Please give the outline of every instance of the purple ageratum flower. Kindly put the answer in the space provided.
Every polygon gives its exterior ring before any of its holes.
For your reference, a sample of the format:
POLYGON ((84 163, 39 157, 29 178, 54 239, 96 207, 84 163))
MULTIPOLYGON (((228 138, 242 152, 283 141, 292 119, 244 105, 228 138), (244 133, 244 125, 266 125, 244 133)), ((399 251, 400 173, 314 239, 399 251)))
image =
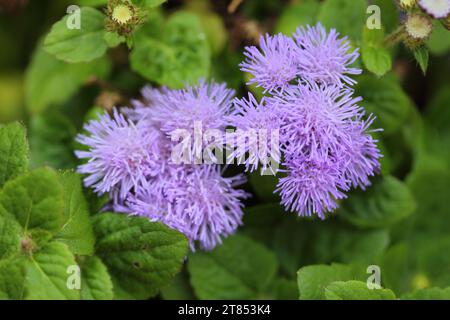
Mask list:
POLYGON ((162 135, 158 131, 138 126, 127 120, 114 109, 113 117, 105 113, 99 120, 91 121, 84 127, 89 135, 80 134, 77 138, 78 142, 88 147, 89 151, 76 151, 77 158, 88 159, 87 163, 79 166, 78 172, 88 175, 84 180, 86 186, 94 188, 95 192, 101 194, 116 191, 123 200, 132 189, 137 189, 149 177, 157 175, 164 167, 164 160, 161 156, 163 145, 162 135))
POLYGON ((297 59, 300 76, 301 78, 325 84, 331 84, 340 85, 343 83, 350 85, 356 84, 354 80, 347 75, 358 75, 363 71, 356 68, 351 68, 350 65, 358 59, 359 55, 358 49, 351 51, 351 46, 346 37, 340 38, 335 29, 331 29, 328 34, 326 30, 319 22, 315 27, 307 26, 307 28, 299 28, 294 34, 294 39, 298 47, 297 54, 297 59))
POLYGON ((166 179, 164 185, 160 185, 160 189, 144 188, 134 199, 130 197, 130 209, 134 214, 146 216, 155 221, 160 221, 183 233, 190 239, 192 249, 197 241, 203 250, 210 250, 221 243, 221 238, 232 234, 242 222, 243 213, 241 200, 247 198, 248 194, 241 190, 233 189, 245 181, 244 177, 240 175, 228 178, 222 177, 219 166, 183 166, 182 172, 178 174, 177 178, 166 179))
POLYGON ((249 92, 248 99, 234 99, 234 112, 236 113, 228 118, 231 125, 236 126, 236 133, 227 136, 227 144, 229 144, 228 138, 232 139, 233 152, 229 156, 228 161, 237 158, 239 163, 244 163, 247 170, 251 172, 257 169, 260 163, 265 171, 271 160, 280 163, 279 133, 282 122, 282 115, 276 101, 263 98, 259 103, 253 95, 249 92))
POLYGON ((447 17, 450 13, 450 0, 419 0, 419 6, 427 13, 436 19, 442 19, 447 17))
POLYGON ((375 119, 374 115, 370 115, 367 120, 354 121, 347 130, 350 137, 351 144, 347 145, 344 145, 343 155, 342 156, 346 164, 344 172, 344 177, 354 188, 359 187, 364 190, 368 186, 371 184, 369 178, 380 172, 380 164, 379 160, 382 156, 376 144, 377 140, 370 135, 371 132, 380 131, 380 129, 374 130, 369 130, 369 128, 375 119))
POLYGON ((280 179, 276 191, 280 193, 281 198, 281 202, 288 210, 296 212, 301 216, 311 216, 316 213, 321 219, 325 219, 325 213, 332 211, 337 208, 336 200, 346 198, 346 195, 342 192, 349 190, 346 182, 342 177, 339 164, 331 158, 322 158, 312 159, 302 156, 293 157, 285 164, 286 168, 287 176, 280 179))
POLYGON ((183 162, 192 163, 204 156, 213 161, 217 160, 213 151, 203 156, 203 152, 208 145, 210 150, 214 150, 223 144, 223 133, 227 125, 226 116, 232 114, 232 100, 234 96, 234 91, 226 88, 225 84, 221 84, 200 82, 198 86, 188 88, 180 90, 170 90, 166 88, 158 89, 147 87, 143 89, 144 102, 133 101, 134 109, 129 109, 125 111, 128 117, 136 121, 143 122, 155 126, 174 141, 172 142, 173 159, 176 163, 183 162), (203 133, 210 129, 218 129, 217 133, 211 137, 203 133))
POLYGON ((197 86, 179 90, 162 89, 161 91, 147 89, 146 99, 152 101, 148 109, 148 115, 154 122, 158 122, 162 131, 168 134, 178 129, 186 129, 192 132, 195 122, 201 122, 203 129, 217 129, 224 130, 226 126, 225 116, 231 112, 231 103, 234 96, 234 90, 227 89, 225 84, 208 83, 202 82, 197 86))
POLYGON ((281 133, 286 144, 283 146, 286 158, 299 155, 314 157, 326 158, 330 154, 342 150, 342 146, 352 147, 352 142, 346 130, 352 123, 353 119, 360 118, 364 115, 363 109, 356 104, 362 99, 352 97, 352 91, 335 85, 325 86, 321 86, 314 82, 312 83, 300 84, 287 90, 283 96, 272 98, 278 100, 280 107, 285 115, 281 133))
POLYGON ((350 186, 363 188, 370 184, 369 177, 379 170, 379 163, 380 153, 376 146, 375 141, 369 134, 368 130, 373 121, 373 116, 366 121, 362 120, 364 116, 364 110, 356 104, 362 99, 352 97, 352 91, 336 85, 323 86, 316 83, 295 86, 286 91, 284 97, 276 97, 285 114, 284 123, 281 132, 286 143, 283 147, 285 154, 285 164, 287 177, 281 179, 277 190, 281 195, 282 203, 289 210, 295 211, 302 216, 317 213, 319 217, 324 218, 324 213, 333 210, 337 207, 335 200, 345 198, 344 192, 349 190, 350 186))
POLYGON ((298 69, 296 55, 295 44, 291 38, 285 36, 281 34, 272 36, 268 35, 260 37, 260 41, 259 48, 254 46, 246 47, 244 54, 246 58, 240 65, 242 71, 250 73, 253 77, 247 84, 255 84, 259 87, 264 88, 266 92, 269 91, 283 90, 290 85, 291 81, 296 79, 298 74, 298 69))

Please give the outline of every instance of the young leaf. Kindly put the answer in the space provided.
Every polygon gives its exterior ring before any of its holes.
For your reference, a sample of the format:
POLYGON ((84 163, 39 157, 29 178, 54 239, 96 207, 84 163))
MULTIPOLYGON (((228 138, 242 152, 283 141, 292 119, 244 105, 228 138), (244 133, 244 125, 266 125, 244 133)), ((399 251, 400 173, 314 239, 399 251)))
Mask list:
POLYGON ((109 275, 106 267, 103 263, 98 257, 90 256, 81 258, 80 266, 81 270, 81 300, 109 300, 113 299, 113 286, 112 281, 109 275))
POLYGON ((416 208, 416 202, 409 188, 401 181, 391 176, 387 176, 376 180, 368 190, 364 191, 356 191, 350 195, 348 199, 344 201, 340 211, 341 216, 356 226, 377 228, 380 227, 389 227, 413 213, 416 208))
POLYGON ((64 221, 63 210, 63 191, 56 172, 50 169, 44 168, 32 171, 6 183, 0 193, 0 214, 14 219, 22 226, 25 232, 29 232, 36 229, 53 233, 59 231, 64 221))
POLYGON ((31 63, 26 74, 25 86, 26 102, 28 110, 32 113, 38 113, 43 111, 50 106, 62 103, 71 97, 82 85, 87 80, 93 76, 103 78, 109 73, 111 66, 108 60, 104 58, 87 63, 69 64, 58 60, 54 57, 40 48, 33 54, 31 63))
POLYGON ((24 298, 30 300, 76 300, 80 298, 80 291, 69 287, 68 284, 70 273, 67 272, 69 267, 77 265, 73 256, 67 246, 61 243, 54 242, 49 244, 32 256, 26 259, 25 265, 26 277, 24 284, 25 293, 24 298))
POLYGON ((417 48, 413 50, 414 56, 424 74, 425 75, 428 68, 429 57, 429 53, 427 48, 423 46, 417 48))
POLYGON ((29 153, 25 129, 21 124, 18 123, 8 124, 9 125, 0 126, 0 188, 10 179, 13 179, 27 170, 28 164, 28 157, 29 153))
POLYGON ((297 278, 300 295, 300 300, 306 300, 325 299, 325 288, 333 282, 337 281, 360 280, 365 280, 366 276, 366 269, 361 267, 336 264, 330 265, 313 265, 301 268, 297 274, 297 278))
POLYGON ((363 62, 367 69, 372 72, 378 76, 382 76, 392 68, 392 61, 391 56, 389 52, 383 45, 384 33, 383 29, 372 29, 364 28, 363 35, 363 42, 361 52, 363 62))
POLYGON ((44 44, 44 49, 49 53, 61 60, 71 63, 88 62, 103 56, 108 47, 104 37, 104 22, 105 16, 99 11, 93 8, 87 7, 83 7, 79 13, 80 17, 80 24, 79 28, 68 28, 68 22, 69 16, 65 16, 62 20, 54 24, 50 32, 45 39, 44 44))
POLYGON ((73 254, 82 255, 89 255, 93 254, 94 250, 95 241, 89 213, 88 205, 83 193, 81 179, 78 174, 70 172, 66 172, 59 175, 64 192, 64 224, 61 230, 56 236, 57 240, 66 244, 72 252, 73 254))
POLYGON ((396 300, 395 294, 391 290, 382 288, 378 289, 369 289, 366 283, 361 281, 336 281, 328 285, 325 290, 325 296, 327 300, 396 300))
POLYGON ((130 217, 122 214, 104 213, 93 217, 94 231, 97 239, 96 252, 108 268, 114 285, 114 294, 116 299, 146 299, 153 296, 172 279, 180 269, 187 251, 188 244, 186 238, 180 233, 167 227, 160 223, 154 223, 145 218, 139 217, 130 217))
POLYGON ((263 246, 247 237, 240 235, 233 235, 226 239, 223 244, 219 246, 211 252, 197 252, 191 255, 188 264, 188 269, 191 276, 191 283, 197 296, 201 299, 252 299, 264 297, 264 291, 271 282, 277 272, 278 266, 275 255, 263 246))
POLYGON ((194 83, 201 78, 206 78, 209 72, 210 62, 209 49, 205 34, 202 29, 199 20, 195 15, 185 12, 177 12, 168 20, 167 24, 162 27, 162 32, 155 35, 146 34, 146 25, 136 35, 135 46, 130 56, 131 68, 136 72, 149 80, 154 81, 162 85, 166 85, 172 88, 178 88, 182 87, 188 83, 194 83))

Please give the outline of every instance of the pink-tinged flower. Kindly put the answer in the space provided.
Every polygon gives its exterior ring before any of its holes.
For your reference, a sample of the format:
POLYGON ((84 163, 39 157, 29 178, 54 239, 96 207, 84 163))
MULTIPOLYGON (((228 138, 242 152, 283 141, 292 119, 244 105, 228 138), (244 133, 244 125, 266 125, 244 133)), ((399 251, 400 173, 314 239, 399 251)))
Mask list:
POLYGON ((442 19, 447 17, 450 13, 450 0, 419 0, 419 6, 426 12, 433 17, 437 19, 442 19))
POLYGON ((307 28, 298 28, 294 35, 294 39, 298 47, 297 54, 297 59, 300 77, 307 80, 314 81, 324 84, 342 85, 343 84, 352 85, 356 82, 347 75, 355 75, 360 74, 362 70, 351 67, 351 64, 355 62, 359 56, 358 48, 352 51, 350 43, 346 37, 339 39, 339 34, 334 28, 327 33, 326 29, 319 23, 315 27, 307 26, 307 28))
POLYGON ((261 165, 263 171, 273 169, 274 164, 277 168, 280 161, 280 137, 279 137, 283 114, 277 105, 278 101, 263 98, 259 103, 255 98, 250 92, 247 99, 234 99, 234 107, 235 115, 229 117, 229 123, 236 128, 236 132, 227 136, 227 144, 233 146, 233 151, 227 160, 232 160, 237 159, 238 163, 243 163, 248 171, 252 172, 257 169, 261 165), (228 141, 230 137, 233 142, 228 141))
POLYGON ((246 47, 244 54, 246 58, 240 65, 242 71, 250 73, 253 77, 248 84, 254 84, 265 89, 265 91, 274 91, 283 90, 288 87, 291 81, 297 79, 298 67, 296 63, 295 44, 292 39, 281 34, 271 36, 267 34, 265 37, 261 36, 260 41, 259 48, 254 46, 246 47))
POLYGON ((82 134, 77 137, 77 141, 87 147, 88 151, 76 151, 77 158, 88 159, 87 163, 80 165, 78 169, 80 173, 89 175, 84 179, 86 187, 93 187, 98 194, 107 193, 117 189, 121 198, 125 198, 130 191, 139 187, 149 177, 158 175, 163 168, 165 159, 162 158, 163 136, 157 131, 138 126, 127 120, 115 110, 113 116, 104 113, 99 120, 91 121, 84 127, 88 135, 82 134))

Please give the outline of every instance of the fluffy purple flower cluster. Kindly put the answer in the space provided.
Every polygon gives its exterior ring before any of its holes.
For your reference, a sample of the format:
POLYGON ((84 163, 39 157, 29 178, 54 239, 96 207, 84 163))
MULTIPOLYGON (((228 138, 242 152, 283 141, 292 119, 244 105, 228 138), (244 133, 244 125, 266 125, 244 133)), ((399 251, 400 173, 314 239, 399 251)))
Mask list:
POLYGON ((109 193, 113 210, 146 217, 153 221, 159 221, 183 233, 190 239, 192 250, 197 242, 202 249, 209 250, 221 242, 221 238, 233 233, 242 222, 242 200, 248 197, 247 193, 234 187, 246 182, 244 176, 223 177, 220 165, 208 165, 176 164, 172 162, 175 142, 168 136, 175 130, 182 129, 193 131, 196 120, 209 129, 226 130, 227 118, 232 112, 232 100, 235 93, 222 85, 201 83, 199 86, 182 90, 156 89, 149 87, 143 89, 144 102, 132 101, 134 108, 123 109, 122 114, 115 110, 112 116, 105 114, 100 119, 89 122, 85 127, 86 134, 79 135, 77 139, 88 150, 76 152, 77 157, 88 160, 79 167, 79 172, 87 175, 84 181, 86 186, 91 187, 99 194, 109 193))
MULTIPOLYGON (((333 29, 328 32, 321 24, 315 26, 299 29, 291 38, 281 34, 261 37, 259 47, 247 47, 245 53, 246 58, 240 69, 253 75, 249 83, 263 88, 266 95, 259 103, 252 95, 247 99, 236 100, 234 104, 238 114, 231 117, 238 128, 259 128, 262 124, 271 129, 279 128, 281 149, 283 153, 282 170, 286 174, 279 181, 277 189, 281 197, 282 204, 289 210, 294 211, 301 216, 309 216, 316 214, 323 219, 326 213, 337 208, 337 200, 345 198, 351 187, 359 187, 363 189, 370 184, 369 178, 380 170, 379 160, 381 156, 369 128, 375 118, 371 115, 366 117, 365 112, 358 104, 362 98, 352 96, 354 92, 351 86, 357 82, 349 76, 361 73, 359 69, 351 67, 359 56, 358 50, 351 50, 350 43, 333 29)), ((255 165, 247 162, 246 167, 251 170, 255 169, 255 165)))

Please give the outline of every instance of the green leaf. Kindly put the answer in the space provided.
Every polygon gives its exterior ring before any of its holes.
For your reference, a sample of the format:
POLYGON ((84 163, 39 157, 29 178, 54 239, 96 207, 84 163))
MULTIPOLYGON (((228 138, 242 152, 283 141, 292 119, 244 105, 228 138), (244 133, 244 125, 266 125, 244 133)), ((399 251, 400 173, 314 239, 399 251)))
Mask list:
POLYGON ((19 175, 27 171, 28 163, 28 157, 29 153, 25 129, 20 123, 13 123, 4 126, 0 126, 0 187, 4 185, 8 180, 13 179, 19 175))
POLYGON ((0 260, 0 300, 18 300, 23 298, 23 295, 25 276, 24 264, 25 260, 21 258, 16 258, 14 259, 6 259, 0 260))
POLYGON ((298 288, 296 282, 297 281, 281 278, 277 278, 272 285, 273 297, 274 299, 281 300, 297 300, 298 298, 298 288))
POLYGON ((88 62, 96 59, 104 55, 108 47, 104 37, 105 32, 104 27, 104 22, 105 16, 98 10, 88 7, 82 7, 80 13, 80 29, 69 29, 67 24, 70 15, 66 16, 61 20, 54 24, 50 32, 46 37, 44 43, 44 49, 61 60, 71 63, 88 62))
POLYGON ((105 213, 93 216, 94 229, 97 239, 96 252, 108 268, 114 284, 115 298, 120 299, 146 299, 154 295, 171 280, 180 269, 187 251, 188 244, 186 238, 180 233, 167 227, 160 223, 152 223, 148 219, 140 217, 131 217, 121 214, 105 213))
POLYGON ((356 281, 336 281, 327 286, 325 290, 325 295, 327 300, 396 300, 395 294, 391 290, 382 288, 378 289, 368 289, 366 282, 356 281))
POLYGON ((81 274, 81 300, 109 300, 113 299, 113 286, 112 281, 108 273, 107 268, 99 258, 94 256, 88 257, 83 257, 80 262, 81 274))
POLYGON ((360 267, 337 264, 330 265, 314 265, 301 268, 297 274, 297 278, 300 295, 300 299, 305 300, 326 299, 325 290, 327 286, 333 282, 337 281, 360 280, 364 280, 368 277, 365 273, 365 269, 360 267))
POLYGON ((178 88, 182 87, 188 83, 192 84, 196 82, 201 78, 206 78, 209 72, 210 62, 209 49, 205 34, 202 29, 199 19, 195 15, 185 12, 179 11, 170 17, 160 33, 147 34, 149 26, 145 24, 136 35, 135 46, 130 56, 131 68, 138 73, 147 79, 172 88, 178 88))
POLYGON ((91 223, 88 205, 83 193, 81 179, 78 174, 70 172, 66 172, 60 175, 61 183, 64 190, 64 224, 61 230, 56 237, 57 240, 66 244, 73 253, 79 255, 90 255, 94 253, 95 240, 91 223))
POLYGON ((448 35, 449 31, 437 20, 433 20, 433 32, 430 37, 427 43, 428 48, 429 48, 431 53, 437 55, 445 55, 450 49, 450 38, 448 35))
POLYGON ((225 240, 223 244, 217 247, 211 252, 197 252, 191 255, 188 264, 188 269, 191 276, 191 283, 197 296, 201 299, 252 299, 264 297, 264 291, 271 282, 277 271, 278 267, 275 255, 263 246, 247 237, 240 235, 233 235, 225 240))
POLYGON ((144 6, 148 8, 148 9, 152 9, 159 6, 168 0, 132 0, 132 2, 140 6, 144 6))
POLYGON ((289 36, 293 34, 299 26, 312 25, 315 23, 316 19, 315 19, 319 11, 320 5, 318 1, 312 0, 307 0, 299 3, 294 3, 286 7, 283 11, 276 25, 275 29, 276 33, 280 32, 284 34, 289 36))
POLYGON ((429 58, 429 53, 427 48, 423 46, 422 46, 413 50, 414 56, 419 65, 421 69, 424 74, 425 75, 428 68, 429 58))
POLYGON ((392 61, 391 56, 389 52, 383 45, 384 33, 383 29, 372 29, 364 28, 363 35, 363 42, 361 50, 362 60, 366 68, 378 76, 382 76, 392 68, 392 61))
POLYGON ((87 63, 69 64, 58 60, 38 47, 32 58, 31 64, 27 71, 25 85, 26 101, 28 109, 31 113, 38 113, 43 111, 52 105, 56 105, 64 102, 70 98, 89 78, 94 77, 103 78, 109 73, 111 66, 109 62, 106 58, 87 63))
POLYGON ((193 289, 190 284, 189 280, 189 276, 186 270, 184 268, 183 271, 177 274, 170 284, 162 289, 161 292, 162 297, 166 300, 195 300, 195 295, 193 289))
POLYGON ((367 191, 363 191, 359 190, 352 193, 347 200, 343 202, 340 211, 341 216, 356 226, 374 228, 391 226, 413 213, 416 208, 416 202, 409 188, 401 181, 391 176, 387 176, 382 178, 377 179, 367 191))
POLYGON ((428 288, 414 291, 414 292, 403 295, 401 297, 402 300, 450 300, 450 287, 448 287, 443 289, 439 288, 428 288))
POLYGON ((20 251, 21 245, 21 239, 22 229, 20 225, 15 221, 5 216, 0 215, 0 260, 8 258, 16 254, 20 251))
POLYGON ((450 108, 448 107, 450 104, 450 85, 445 85, 436 93, 427 106, 425 113, 425 117, 426 121, 430 127, 436 130, 440 133, 440 137, 444 136, 450 136, 450 127, 447 125, 450 121, 450 108))
POLYGON ((24 229, 24 233, 37 229, 54 233, 60 230, 64 220, 63 211, 63 191, 56 172, 50 169, 43 168, 32 171, 6 183, 0 193, 0 215, 15 218, 24 229))
POLYGON ((25 264, 26 274, 26 279, 24 284, 25 292, 25 299, 32 300, 64 300, 66 299, 75 300, 80 298, 80 291, 76 289, 70 289, 68 285, 68 268, 76 265, 75 259, 65 244, 54 242, 48 245, 28 259, 25 264))
POLYGON ((344 36, 349 36, 354 41, 360 40, 362 27, 366 23, 367 15, 366 17, 367 1, 363 0, 329 0, 324 2, 321 6, 317 20, 323 24, 328 28, 334 28, 344 36))
POLYGON ((72 147, 73 141, 77 131, 74 125, 69 119, 58 112, 49 111, 32 117, 30 127, 31 168, 34 168, 46 165, 59 169, 68 169, 76 167, 77 163, 72 147))
POLYGON ((385 135, 391 134, 399 130, 408 117, 412 108, 412 103, 410 99, 405 93, 396 78, 386 76, 381 79, 373 76, 362 76, 357 79, 358 83, 355 87, 355 95, 362 96, 363 100, 360 104, 364 107, 369 114, 372 113, 377 117, 373 127, 383 128, 385 135))

